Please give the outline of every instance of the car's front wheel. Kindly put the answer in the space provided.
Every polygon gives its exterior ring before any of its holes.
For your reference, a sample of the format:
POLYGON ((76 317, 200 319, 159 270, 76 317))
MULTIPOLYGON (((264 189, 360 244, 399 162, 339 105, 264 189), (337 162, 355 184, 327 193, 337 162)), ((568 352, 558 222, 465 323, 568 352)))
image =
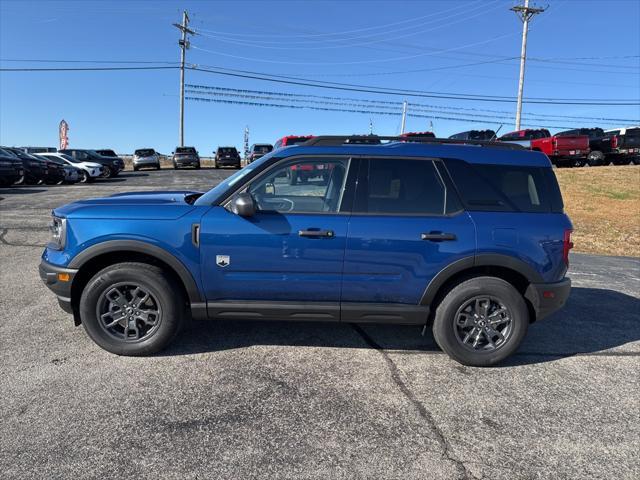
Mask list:
POLYGON ((112 176, 112 172, 110 167, 106 165, 103 167, 103 171, 101 177, 104 178, 108 178, 112 176))
POLYGON ((433 334, 438 345, 453 359, 465 365, 483 367, 495 365, 514 353, 519 346, 527 331, 529 323, 529 315, 523 296, 509 283, 497 277, 476 277, 465 281, 451 289, 437 307, 433 327, 433 334))
POLYGON ((112 265, 98 272, 87 284, 82 294, 79 307, 81 319, 87 333, 99 346, 108 351, 120 355, 138 356, 152 354, 165 348, 179 332, 183 323, 185 303, 180 289, 164 271, 158 267, 148 264, 131 262, 112 265))

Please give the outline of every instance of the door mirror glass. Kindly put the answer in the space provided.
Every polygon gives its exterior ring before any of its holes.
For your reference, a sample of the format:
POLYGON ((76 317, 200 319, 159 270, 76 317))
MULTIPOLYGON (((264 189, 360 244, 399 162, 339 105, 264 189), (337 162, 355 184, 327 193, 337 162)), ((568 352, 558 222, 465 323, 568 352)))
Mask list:
POLYGON ((244 192, 239 194, 235 197, 231 203, 231 208, 232 212, 240 216, 246 217, 250 217, 254 215, 256 211, 256 206, 253 197, 248 192, 244 192))

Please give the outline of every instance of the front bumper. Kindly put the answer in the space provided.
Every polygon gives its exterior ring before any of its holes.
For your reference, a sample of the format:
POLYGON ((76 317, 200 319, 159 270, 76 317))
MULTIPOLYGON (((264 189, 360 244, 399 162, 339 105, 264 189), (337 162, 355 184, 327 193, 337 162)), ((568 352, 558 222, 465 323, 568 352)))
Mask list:
POLYGON ((540 320, 560 309, 564 306, 570 294, 571 288, 571 279, 566 277, 559 282, 550 283, 530 284, 525 293, 525 298, 530 301, 533 306, 536 316, 536 320, 540 320))
POLYGON ((73 313, 71 302, 71 287, 74 278, 79 270, 60 267, 42 260, 39 266, 39 271, 40 277, 47 287, 55 294, 62 309, 68 313, 73 313))

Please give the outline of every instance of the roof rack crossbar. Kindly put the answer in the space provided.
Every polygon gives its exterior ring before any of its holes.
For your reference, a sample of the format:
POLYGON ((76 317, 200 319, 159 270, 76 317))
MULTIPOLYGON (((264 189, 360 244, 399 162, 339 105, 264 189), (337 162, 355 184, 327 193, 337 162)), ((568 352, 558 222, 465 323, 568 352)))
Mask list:
POLYGON ((473 145, 487 147, 504 148, 514 150, 522 150, 526 148, 518 144, 483 140, 466 140, 443 138, 433 138, 414 136, 388 136, 366 135, 328 135, 314 137, 298 145, 305 146, 340 146, 346 144, 378 144, 382 141, 430 144, 446 144, 473 145))

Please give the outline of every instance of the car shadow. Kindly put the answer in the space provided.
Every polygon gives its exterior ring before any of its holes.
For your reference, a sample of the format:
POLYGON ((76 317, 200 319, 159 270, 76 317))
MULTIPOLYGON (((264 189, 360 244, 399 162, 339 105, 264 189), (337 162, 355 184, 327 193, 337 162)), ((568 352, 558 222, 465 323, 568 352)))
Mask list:
MULTIPOLYGON (((375 348, 399 354, 443 354, 437 347, 429 328, 423 337, 421 327, 389 325, 358 325, 312 322, 205 321, 193 323, 173 345, 158 355, 163 356, 183 355, 259 346, 286 346, 348 348, 375 348)), ((612 290, 576 287, 572 289, 571 295, 564 309, 532 326, 518 352, 503 363, 501 367, 541 363, 578 355, 625 356, 640 356, 640 353, 606 351, 640 339, 640 299, 612 290)))
POLYGON ((9 194, 13 195, 18 194, 28 194, 39 193, 47 191, 46 189, 38 188, 29 188, 29 186, 17 186, 13 187, 4 187, 0 188, 0 194, 9 194))

